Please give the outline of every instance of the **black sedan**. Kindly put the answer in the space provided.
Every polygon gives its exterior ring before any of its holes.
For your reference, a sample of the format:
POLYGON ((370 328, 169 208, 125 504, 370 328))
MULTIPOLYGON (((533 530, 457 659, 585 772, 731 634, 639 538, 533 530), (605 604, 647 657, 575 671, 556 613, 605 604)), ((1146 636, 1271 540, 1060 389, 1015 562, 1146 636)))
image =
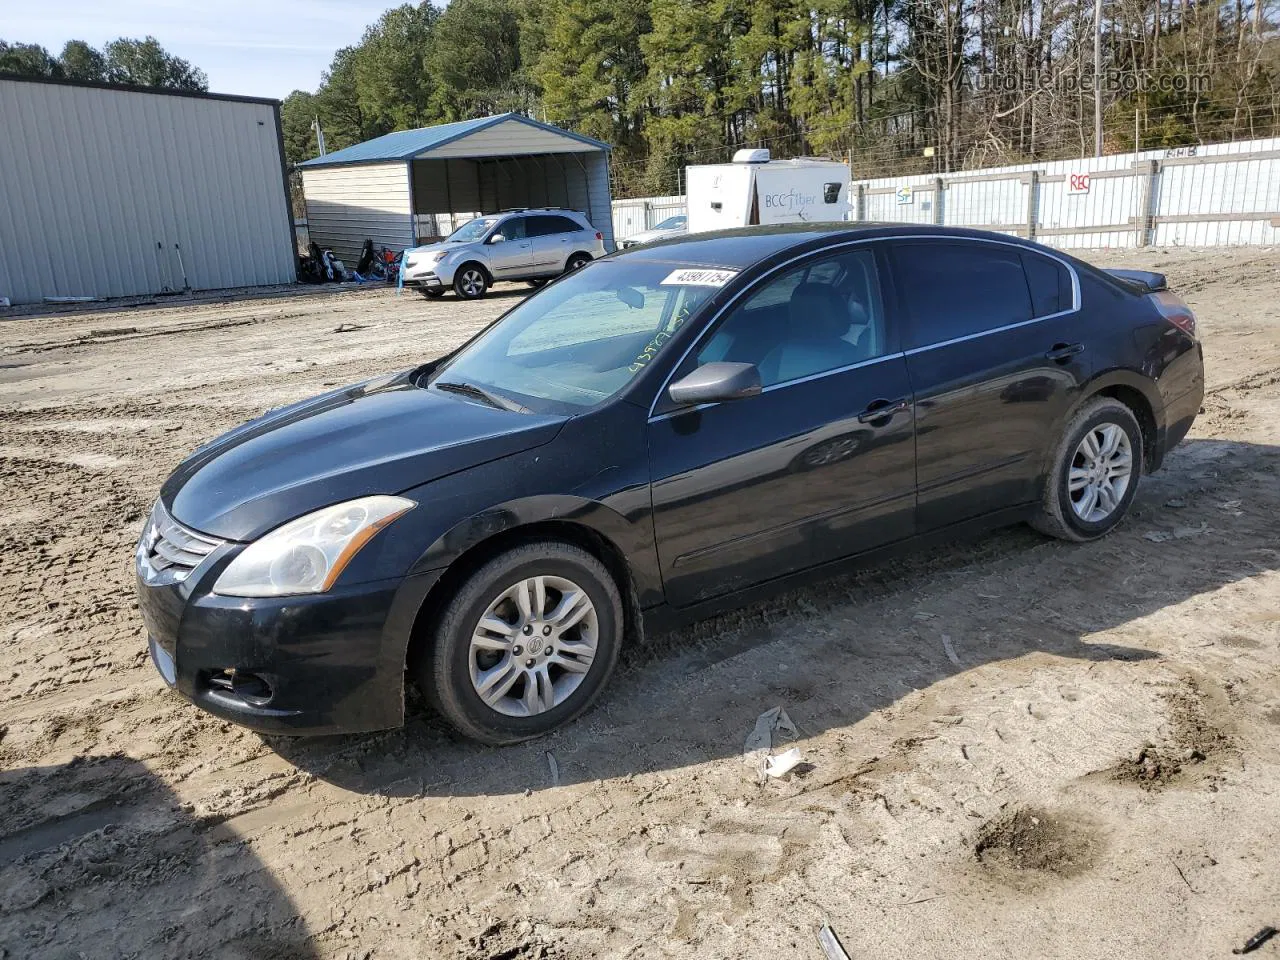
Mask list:
POLYGON ((635 248, 598 261, 545 287, 445 358, 268 413, 197 450, 166 482, 136 551, 137 582, 152 658, 167 682, 207 711, 263 731, 297 733, 371 730, 401 724, 408 678, 460 732, 489 743, 510 743, 545 733, 583 712, 604 687, 623 647, 654 628, 757 598, 764 589, 899 545, 1027 520, 1050 535, 1081 542, 1105 535, 1125 516, 1142 473, 1153 471, 1187 432, 1203 400, 1203 364, 1192 313, 1157 274, 1102 270, 1034 243, 976 231, 899 225, 808 224, 692 236, 635 248))

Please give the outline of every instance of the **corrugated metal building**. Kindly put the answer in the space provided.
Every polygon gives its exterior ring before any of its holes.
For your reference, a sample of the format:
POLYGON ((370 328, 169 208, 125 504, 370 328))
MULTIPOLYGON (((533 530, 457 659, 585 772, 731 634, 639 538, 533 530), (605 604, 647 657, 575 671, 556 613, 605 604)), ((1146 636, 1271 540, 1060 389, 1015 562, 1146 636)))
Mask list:
POLYGON ((580 211, 604 234, 607 249, 613 248, 608 145, 513 113, 388 134, 301 164, 310 240, 333 251, 351 267, 366 239, 396 251, 435 239, 472 216, 518 207, 561 206, 580 211))
POLYGON ((16 303, 38 302, 47 297, 112 297, 295 282, 297 261, 284 165, 278 101, 8 77, 0 77, 0 295, 16 303))

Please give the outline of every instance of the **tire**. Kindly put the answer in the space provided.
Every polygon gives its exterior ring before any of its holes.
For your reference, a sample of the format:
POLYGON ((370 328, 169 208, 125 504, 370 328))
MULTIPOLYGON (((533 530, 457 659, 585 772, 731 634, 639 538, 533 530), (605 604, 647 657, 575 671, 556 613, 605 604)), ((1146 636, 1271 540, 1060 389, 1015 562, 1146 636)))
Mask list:
POLYGON ((612 675, 621 648, 624 619, 619 589, 602 563, 583 549, 557 541, 543 541, 511 548, 475 571, 448 601, 432 635, 432 645, 414 668, 419 689, 438 712, 463 735, 490 745, 508 745, 541 736, 573 720, 591 705, 612 675), (542 611, 538 610, 534 586, 523 595, 533 618, 519 610, 520 584, 531 584, 536 577, 544 582, 542 611), (554 614, 563 607, 572 624, 561 633, 553 631, 554 614), (530 682, 543 699, 534 711, 529 709, 530 682), (488 624, 498 621, 513 633, 481 629, 482 617, 488 624), (485 648, 473 648, 473 636, 484 636, 485 648), (490 684, 490 703, 479 692, 486 682, 490 684), (589 601, 590 612, 582 613, 582 598, 589 601), (571 671, 561 667, 561 661, 577 664, 571 671), (584 659, 594 637, 594 655, 584 659), (538 640, 535 648, 529 649, 528 639, 538 640))
POLYGON ((525 281, 529 286, 535 289, 538 289, 545 285, 548 281, 544 278, 536 278, 525 281))
POLYGON ((1100 397, 1088 402, 1076 413, 1065 429, 1056 449, 1046 481, 1039 512, 1030 522, 1035 528, 1048 535, 1075 542, 1084 542, 1102 537, 1116 527, 1127 513, 1138 488, 1145 454, 1142 430, 1132 410, 1118 400, 1100 397), (1118 464, 1123 463, 1126 451, 1129 466, 1122 490, 1118 490, 1118 464), (1090 450, 1084 446, 1087 437, 1091 437, 1100 457, 1092 458, 1090 450), (1090 487, 1094 497, 1091 510, 1090 487), (1107 446, 1115 447, 1108 455, 1107 446))
POLYGON ((437 299, 443 296, 446 291, 442 288, 419 288, 419 292, 425 297, 429 299, 437 299))
POLYGON ((565 269, 565 273, 570 273, 582 268, 593 259, 589 254, 582 252, 578 252, 573 254, 568 258, 565 269))
POLYGON ((484 297, 488 290, 490 284, 489 279, 483 268, 472 262, 468 262, 459 267, 455 273, 453 285, 456 294, 460 299, 476 300, 484 297))

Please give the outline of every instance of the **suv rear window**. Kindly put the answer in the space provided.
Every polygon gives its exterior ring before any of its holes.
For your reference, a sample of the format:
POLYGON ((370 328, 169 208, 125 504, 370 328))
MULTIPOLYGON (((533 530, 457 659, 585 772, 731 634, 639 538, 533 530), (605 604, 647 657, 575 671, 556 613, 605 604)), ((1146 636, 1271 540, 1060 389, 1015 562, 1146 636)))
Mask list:
POLYGON ((571 232, 577 232, 583 229, 580 225, 567 217, 556 215, 533 215, 528 218, 529 224, 528 233, 529 237, 536 237, 571 232))
POLYGON ((917 242, 907 241, 894 244, 892 253, 896 282, 910 322, 909 347, 928 346, 1033 318, 1032 303, 1020 253, 1017 248, 993 243, 931 240, 917 242))

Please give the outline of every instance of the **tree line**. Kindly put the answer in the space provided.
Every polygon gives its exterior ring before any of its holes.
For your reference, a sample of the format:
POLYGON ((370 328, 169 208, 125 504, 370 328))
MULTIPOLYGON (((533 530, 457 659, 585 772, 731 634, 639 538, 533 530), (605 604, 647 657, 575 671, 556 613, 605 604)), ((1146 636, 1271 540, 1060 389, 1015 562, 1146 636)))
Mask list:
POLYGON ((168 89, 208 91, 208 82, 205 73, 186 61, 167 52, 153 36, 142 39, 122 38, 109 42, 100 50, 81 40, 68 41, 56 58, 44 47, 37 44, 9 43, 0 38, 0 72, 33 77, 144 86, 168 89))
POLYGON ((285 101, 286 146, 293 162, 316 155, 313 121, 318 116, 330 150, 391 131, 515 109, 613 144, 616 195, 679 194, 686 163, 726 161, 738 146, 768 146, 776 156, 824 155, 848 158, 861 176, 902 174, 1087 155, 1094 153, 1094 77, 1101 77, 1104 153, 1270 135, 1280 131, 1280 55, 1275 0, 1103 0, 1097 22, 1094 0, 453 0, 442 11, 428 3, 397 6, 368 28, 360 44, 339 50, 316 92, 296 92, 285 101), (1095 28, 1102 56, 1094 60, 1095 28))
MULTIPOLYGON (((1097 19, 1094 0, 452 0, 443 10, 427 2, 407 3, 384 12, 355 45, 337 50, 316 91, 294 91, 284 102, 282 113, 287 161, 295 164, 318 154, 314 123, 318 118, 330 151, 390 132, 506 111, 517 111, 611 143, 616 196, 682 193, 686 164, 726 161, 739 146, 767 146, 778 156, 818 155, 848 158, 858 176, 899 175, 1084 155, 1265 136, 1280 134, 1280 0, 1102 0, 1097 19), (1103 141, 1094 144, 1094 77, 1102 78, 1103 141)), ((19 61, 44 74, 205 89, 204 74, 147 40, 110 43, 100 52, 74 40, 57 59, 38 48, 0 44, 0 72, 19 61)))

